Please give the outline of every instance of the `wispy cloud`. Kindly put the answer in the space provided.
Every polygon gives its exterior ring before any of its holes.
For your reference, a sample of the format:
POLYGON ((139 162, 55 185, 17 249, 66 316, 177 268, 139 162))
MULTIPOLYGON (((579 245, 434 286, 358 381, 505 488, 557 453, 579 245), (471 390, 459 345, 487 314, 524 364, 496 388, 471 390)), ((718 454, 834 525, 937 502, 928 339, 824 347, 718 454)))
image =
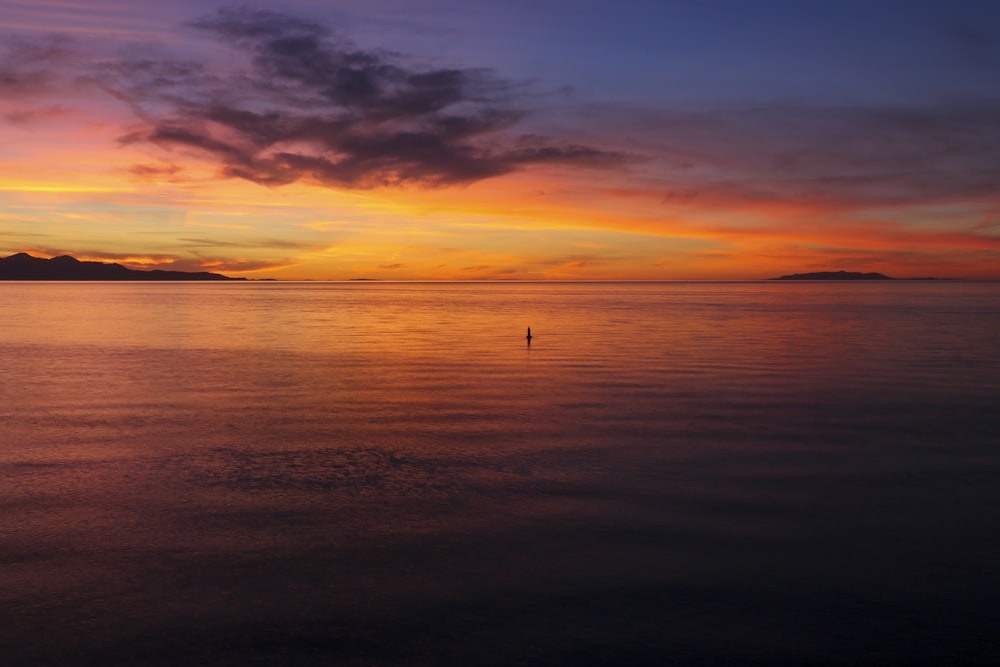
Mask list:
POLYGON ((667 208, 726 209, 760 206, 784 206, 831 210, 846 210, 907 205, 997 200, 996 182, 1000 171, 1000 100, 986 98, 894 107, 829 107, 776 105, 689 113, 664 112, 626 115, 629 125, 646 137, 648 154, 657 156, 653 179, 643 186, 667 208))
POLYGON ((301 243, 280 239, 265 239, 242 241, 225 241, 220 239, 204 238, 181 238, 177 240, 187 247, 196 248, 202 247, 221 248, 266 249, 276 248, 290 250, 304 250, 313 251, 321 247, 315 244, 301 243))
POLYGON ((135 164, 128 167, 126 171, 133 178, 142 182, 157 182, 161 181, 174 182, 184 182, 183 169, 177 165, 169 164, 135 164))
POLYGON ((35 97, 50 91, 53 84, 57 79, 58 68, 70 61, 71 51, 64 37, 53 35, 42 38, 31 39, 14 37, 6 38, 0 47, 0 99, 8 101, 14 98, 26 98, 35 97))

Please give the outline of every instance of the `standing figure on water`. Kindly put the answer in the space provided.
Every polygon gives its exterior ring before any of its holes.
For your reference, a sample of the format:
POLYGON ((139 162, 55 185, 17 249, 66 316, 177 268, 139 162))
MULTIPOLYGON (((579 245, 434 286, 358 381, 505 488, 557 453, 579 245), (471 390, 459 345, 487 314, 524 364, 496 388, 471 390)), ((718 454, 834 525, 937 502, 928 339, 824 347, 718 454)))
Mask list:
POLYGON ((529 344, 532 338, 531 331, 530 327, 527 328, 527 333, 526 338, 529 344))

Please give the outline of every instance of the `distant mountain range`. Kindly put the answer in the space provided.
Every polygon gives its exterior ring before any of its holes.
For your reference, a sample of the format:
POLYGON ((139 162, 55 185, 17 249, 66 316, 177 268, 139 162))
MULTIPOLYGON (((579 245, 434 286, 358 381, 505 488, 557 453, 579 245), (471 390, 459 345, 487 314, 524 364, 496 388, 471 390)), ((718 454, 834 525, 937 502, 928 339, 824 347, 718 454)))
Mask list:
POLYGON ((91 261, 81 261, 69 255, 65 255, 47 259, 34 257, 26 253, 18 253, 5 258, 0 258, 0 280, 45 280, 68 281, 200 281, 247 280, 243 278, 233 278, 210 272, 192 272, 157 270, 146 271, 129 269, 117 263, 106 263, 91 261))
POLYGON ((841 271, 826 271, 797 274, 785 275, 771 280, 893 280, 895 279, 880 273, 868 273, 841 271))

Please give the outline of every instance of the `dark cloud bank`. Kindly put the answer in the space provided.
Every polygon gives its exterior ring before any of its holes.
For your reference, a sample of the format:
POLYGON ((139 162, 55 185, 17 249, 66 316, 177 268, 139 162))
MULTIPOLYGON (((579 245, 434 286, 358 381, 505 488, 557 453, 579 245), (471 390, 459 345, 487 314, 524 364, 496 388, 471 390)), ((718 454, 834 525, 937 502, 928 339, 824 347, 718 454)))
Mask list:
POLYGON ((218 162, 224 175, 273 186, 304 180, 338 188, 364 188, 411 185, 429 187, 463 184, 508 173, 527 165, 546 164, 599 167, 621 164, 626 156, 587 146, 559 143, 539 137, 511 133, 525 113, 516 106, 516 85, 484 69, 425 69, 398 53, 360 49, 320 24, 269 11, 230 7, 193 22, 188 27, 225 44, 243 56, 244 68, 227 74, 214 73, 199 63, 133 58, 112 65, 104 72, 109 90, 132 106, 144 125, 122 139, 127 143, 151 143, 170 150, 193 150, 218 162))

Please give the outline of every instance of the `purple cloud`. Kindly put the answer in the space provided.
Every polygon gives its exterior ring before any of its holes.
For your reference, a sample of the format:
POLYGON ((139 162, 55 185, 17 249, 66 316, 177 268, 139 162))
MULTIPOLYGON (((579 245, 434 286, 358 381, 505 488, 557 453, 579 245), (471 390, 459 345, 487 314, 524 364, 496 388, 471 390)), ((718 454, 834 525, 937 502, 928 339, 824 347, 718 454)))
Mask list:
POLYGON ((404 186, 439 187, 468 183, 505 174, 536 163, 598 168, 622 164, 626 155, 581 145, 558 143, 540 137, 511 135, 511 130, 526 113, 515 106, 517 86, 486 69, 421 68, 401 54, 379 50, 364 50, 333 34, 326 26, 275 12, 230 7, 191 23, 194 29, 224 43, 243 56, 245 68, 230 73, 212 73, 198 63, 134 59, 116 64, 105 73, 114 75, 108 86, 134 106, 144 126, 122 138, 124 143, 149 143, 173 150, 192 150, 219 164, 221 174, 274 187, 302 180, 337 188, 363 188, 404 186))

